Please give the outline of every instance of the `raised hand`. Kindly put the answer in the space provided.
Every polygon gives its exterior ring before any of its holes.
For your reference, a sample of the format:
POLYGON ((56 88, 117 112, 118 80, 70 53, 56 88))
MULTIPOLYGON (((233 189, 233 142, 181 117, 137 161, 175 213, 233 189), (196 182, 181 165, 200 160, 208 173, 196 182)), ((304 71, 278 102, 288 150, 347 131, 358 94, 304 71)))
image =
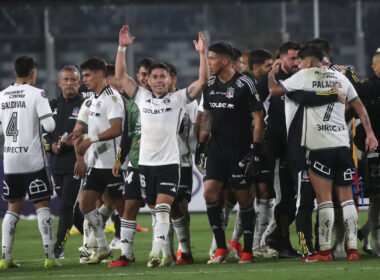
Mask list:
POLYGON ((119 45, 123 47, 127 47, 128 46, 134 41, 135 37, 136 36, 132 36, 132 38, 129 33, 129 26, 127 25, 125 25, 120 29, 119 34, 119 45))
POLYGON ((202 32, 200 31, 199 33, 198 42, 195 40, 193 40, 194 45, 197 52, 204 53, 205 53, 206 49, 206 45, 204 36, 202 32))

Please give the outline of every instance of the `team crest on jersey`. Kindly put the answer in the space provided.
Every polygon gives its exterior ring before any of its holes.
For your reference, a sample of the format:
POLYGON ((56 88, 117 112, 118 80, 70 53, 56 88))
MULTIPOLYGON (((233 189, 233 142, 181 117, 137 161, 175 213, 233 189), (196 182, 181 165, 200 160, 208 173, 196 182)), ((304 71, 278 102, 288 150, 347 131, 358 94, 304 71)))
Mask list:
POLYGON ((73 109, 72 116, 77 117, 78 117, 80 109, 81 108, 76 107, 74 108, 73 109))
POLYGON ((244 86, 243 82, 239 79, 236 81, 236 85, 240 88, 242 88, 244 86))
POLYGON ((98 110, 101 106, 101 102, 99 102, 101 101, 97 102, 96 107, 98 110))
POLYGON ((234 94, 234 88, 233 87, 229 87, 228 89, 227 87, 227 91, 226 96, 228 99, 233 98, 234 94))
POLYGON ((163 103, 166 105, 169 105, 171 101, 170 99, 163 99, 163 103))

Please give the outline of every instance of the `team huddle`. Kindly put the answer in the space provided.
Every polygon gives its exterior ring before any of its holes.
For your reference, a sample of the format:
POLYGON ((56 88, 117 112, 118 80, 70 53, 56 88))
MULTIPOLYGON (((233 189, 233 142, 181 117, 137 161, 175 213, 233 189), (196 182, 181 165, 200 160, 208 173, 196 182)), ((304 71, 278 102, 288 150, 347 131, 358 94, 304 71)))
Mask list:
POLYGON ((80 65, 81 74, 76 66, 68 65, 60 70, 58 84, 63 94, 49 102, 45 91, 36 88, 37 66, 32 57, 20 56, 15 63, 16 82, 0 92, 0 120, 4 137, 4 166, 3 199, 9 203, 2 225, 2 255, 0 269, 19 267, 13 260, 12 251, 16 228, 26 195, 34 203, 45 252, 44 267, 60 266, 56 259, 63 258, 67 237, 73 224, 84 237, 80 263, 97 264, 111 258, 116 242, 122 253, 118 259, 109 262, 108 268, 128 266, 135 262, 134 237, 139 228, 137 218, 140 207, 149 206, 152 218, 152 246, 147 263, 147 267, 165 267, 173 265, 186 265, 194 263, 190 241, 190 217, 187 206, 191 203, 193 164, 203 173, 205 204, 213 236, 207 264, 223 264, 232 252, 240 264, 253 262, 254 258, 268 257, 299 258, 306 262, 331 261, 335 258, 359 259, 357 240, 359 235, 365 252, 380 256, 380 176, 367 166, 377 165, 380 125, 372 119, 376 114, 380 76, 380 49, 372 59, 373 77, 364 82, 359 81, 351 68, 330 63, 328 41, 318 38, 311 40, 302 47, 295 40, 282 43, 275 60, 271 53, 263 49, 243 53, 226 43, 216 43, 207 48, 202 31, 193 42, 199 57, 198 78, 184 89, 176 89, 177 71, 171 63, 147 58, 140 62, 137 75, 139 85, 127 70, 126 51, 136 38, 130 35, 128 26, 123 26, 119 33, 119 43, 115 64, 108 64, 100 57, 91 58, 80 65), (352 187, 357 165, 353 158, 352 141, 359 150, 370 201, 369 221, 358 231, 358 216, 352 187), (61 204, 57 237, 55 242, 49 201, 54 189, 60 198, 61 204), (115 238, 109 246, 104 231, 105 223, 112 215, 115 221, 115 238), (232 236, 227 242, 225 232, 231 212, 238 202, 238 210, 232 236), (295 221, 301 252, 294 249, 290 241, 289 225, 295 221), (352 138, 347 121, 354 117, 360 120, 352 138), (312 218, 316 200, 318 207, 314 241, 312 218), (177 251, 172 241, 175 231, 179 242, 177 251), (371 235, 374 242, 374 250, 368 243, 371 235), (335 245, 330 243, 335 233, 335 245), (80 86, 80 74, 84 80, 80 86))

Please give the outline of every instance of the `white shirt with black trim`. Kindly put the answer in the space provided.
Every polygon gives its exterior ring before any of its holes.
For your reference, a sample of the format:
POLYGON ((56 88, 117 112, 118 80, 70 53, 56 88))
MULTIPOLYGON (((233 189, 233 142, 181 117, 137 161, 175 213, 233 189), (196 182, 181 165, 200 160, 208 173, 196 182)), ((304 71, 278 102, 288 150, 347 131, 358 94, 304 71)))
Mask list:
MULTIPOLYGON (((125 114, 123 101, 119 93, 110 87, 108 86, 98 95, 94 95, 86 100, 84 102, 78 115, 77 122, 88 127, 88 137, 98 135, 111 127, 110 122, 119 120, 123 121, 125 114)), ((87 152, 87 159, 88 167, 91 167, 101 169, 111 169, 115 161, 115 156, 121 140, 121 136, 114 138, 114 139, 92 143, 87 152)))
MULTIPOLYGON (((305 107, 303 124, 302 145, 311 150, 323 149, 346 146, 350 148, 349 137, 347 127, 345 120, 345 104, 338 102, 328 104, 314 107, 305 107)), ((357 93, 350 81, 342 74, 336 71, 324 67, 322 68, 313 68, 303 69, 296 73, 291 77, 284 81, 280 82, 283 88, 288 92, 298 90, 321 92, 328 91, 338 84, 339 89, 347 94, 347 102, 352 103, 358 99, 357 93)), ((295 112, 297 110, 289 110, 288 113, 295 112)), ((287 128, 289 123, 287 119, 287 128)))
POLYGON ((185 106, 185 113, 182 119, 180 132, 178 135, 178 140, 181 159, 181 167, 192 167, 192 156, 195 152, 197 141, 195 129, 195 125, 197 112, 198 108, 198 104, 196 100, 195 100, 185 106))
POLYGON ((13 84, 0 92, 0 101, 1 105, 0 120, 2 124, 2 128, 5 139, 3 151, 4 153, 4 174, 32 173, 43 169, 45 165, 44 156, 44 151, 42 145, 42 136, 41 132, 40 121, 46 118, 52 117, 52 112, 45 91, 27 84, 13 84))
POLYGON ((141 123, 141 139, 140 150, 139 165, 154 166, 173 164, 180 164, 180 155, 177 137, 179 130, 181 121, 183 117, 186 104, 191 101, 187 96, 186 89, 179 90, 173 93, 169 93, 161 98, 155 98, 151 92, 141 87, 137 87, 134 99, 140 111, 141 123))

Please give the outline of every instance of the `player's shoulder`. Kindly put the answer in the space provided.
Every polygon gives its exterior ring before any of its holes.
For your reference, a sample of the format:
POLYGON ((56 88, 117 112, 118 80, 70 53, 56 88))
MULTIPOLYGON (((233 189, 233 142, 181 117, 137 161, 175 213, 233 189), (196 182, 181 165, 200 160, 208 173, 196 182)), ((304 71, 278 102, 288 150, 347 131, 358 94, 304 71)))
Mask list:
POLYGON ((252 78, 245 74, 237 73, 238 74, 234 76, 235 81, 234 82, 238 88, 243 88, 244 86, 249 88, 252 93, 256 92, 256 88, 254 80, 252 78))
POLYGON ((217 77, 213 75, 211 76, 210 77, 208 81, 208 85, 209 87, 215 84, 216 78, 217 77))

